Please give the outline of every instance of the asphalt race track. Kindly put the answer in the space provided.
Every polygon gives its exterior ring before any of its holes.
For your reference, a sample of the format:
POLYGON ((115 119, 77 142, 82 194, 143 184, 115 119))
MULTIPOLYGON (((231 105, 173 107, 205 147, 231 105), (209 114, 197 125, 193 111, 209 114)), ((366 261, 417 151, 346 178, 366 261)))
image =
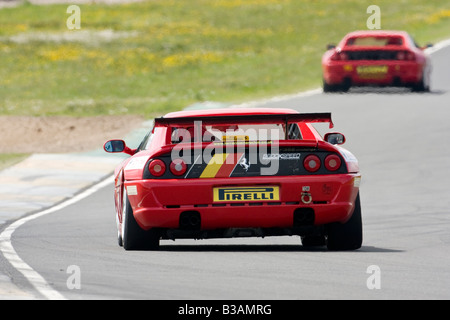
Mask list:
MULTIPOLYGON (((336 131, 344 133, 348 141, 344 146, 358 156, 362 173, 361 195, 364 229, 364 243, 360 250, 349 252, 329 252, 324 248, 309 250, 302 248, 299 237, 250 238, 191 241, 187 240, 163 241, 158 252, 142 251, 127 252, 117 245, 113 201, 113 183, 73 205, 28 222, 17 229, 12 236, 12 243, 19 256, 47 281, 49 285, 67 299, 331 299, 450 299, 450 287, 450 47, 433 52, 433 66, 432 91, 428 93, 414 93, 400 89, 353 89, 347 94, 317 94, 264 104, 271 107, 291 107, 303 112, 332 111, 336 131), (72 265, 78 270, 80 288, 71 287, 72 265)), ((3 259, 0 265, 12 276, 14 284, 38 298, 44 298, 26 279, 3 259)))

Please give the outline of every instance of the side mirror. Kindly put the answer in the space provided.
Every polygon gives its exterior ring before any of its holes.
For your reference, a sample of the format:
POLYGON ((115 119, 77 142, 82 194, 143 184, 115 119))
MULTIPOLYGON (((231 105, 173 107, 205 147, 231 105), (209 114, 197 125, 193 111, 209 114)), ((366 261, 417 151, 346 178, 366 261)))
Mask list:
POLYGON ((125 151, 126 145, 124 141, 122 140, 108 140, 104 145, 104 150, 109 153, 118 153, 123 152, 125 151))
POLYGON ((344 144, 346 140, 344 135, 340 133, 327 133, 326 135, 325 133, 324 140, 327 142, 334 145, 340 145, 344 144))
POLYGON ((326 50, 330 50, 336 48, 336 45, 332 44, 328 44, 326 48, 328 49, 326 50))

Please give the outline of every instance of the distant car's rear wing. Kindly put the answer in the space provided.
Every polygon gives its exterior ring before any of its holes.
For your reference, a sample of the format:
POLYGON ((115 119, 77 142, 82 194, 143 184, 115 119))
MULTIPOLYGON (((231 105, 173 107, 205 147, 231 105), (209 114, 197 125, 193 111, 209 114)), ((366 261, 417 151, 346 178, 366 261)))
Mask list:
POLYGON ((161 117, 155 119, 155 126, 185 126, 190 124, 194 124, 194 122, 201 122, 206 125, 213 124, 220 124, 224 125, 235 124, 284 124, 297 123, 301 122, 306 123, 329 123, 330 128, 334 127, 331 117, 331 113, 295 113, 291 114, 263 114, 239 115, 202 116, 182 117, 167 118, 161 117))

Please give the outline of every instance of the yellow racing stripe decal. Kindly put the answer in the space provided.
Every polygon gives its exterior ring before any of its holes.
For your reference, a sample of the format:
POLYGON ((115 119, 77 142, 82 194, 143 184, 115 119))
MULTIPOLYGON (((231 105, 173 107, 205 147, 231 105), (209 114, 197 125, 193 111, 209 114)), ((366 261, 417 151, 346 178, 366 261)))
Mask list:
POLYGON ((222 166, 224 164, 228 154, 224 153, 218 153, 220 154, 215 154, 211 159, 199 178, 214 178, 222 166))

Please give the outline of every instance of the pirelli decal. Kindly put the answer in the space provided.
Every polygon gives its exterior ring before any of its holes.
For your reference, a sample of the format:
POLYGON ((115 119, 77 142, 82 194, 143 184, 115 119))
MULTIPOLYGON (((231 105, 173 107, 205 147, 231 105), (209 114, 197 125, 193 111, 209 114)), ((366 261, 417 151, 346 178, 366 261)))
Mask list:
POLYGON ((235 168, 240 161, 243 156, 243 153, 218 153, 213 156, 201 174, 199 178, 213 178, 230 177, 235 168))
POLYGON ((259 186, 257 187, 222 187, 214 188, 214 202, 231 202, 266 201, 279 201, 279 186, 259 186))

